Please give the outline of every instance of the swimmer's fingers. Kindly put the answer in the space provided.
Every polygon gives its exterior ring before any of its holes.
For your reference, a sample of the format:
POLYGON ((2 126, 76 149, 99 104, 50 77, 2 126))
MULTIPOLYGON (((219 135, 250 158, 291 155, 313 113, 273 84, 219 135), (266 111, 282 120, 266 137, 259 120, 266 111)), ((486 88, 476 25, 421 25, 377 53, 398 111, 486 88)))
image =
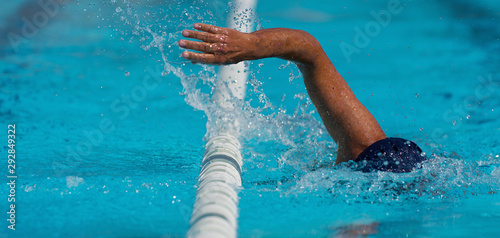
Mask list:
POLYGON ((249 52, 249 48, 253 49, 252 44, 249 40, 249 34, 245 34, 233 29, 214 26, 200 23, 193 24, 195 29, 200 31, 186 30, 182 31, 182 36, 193 39, 201 40, 202 42, 187 40, 180 40, 178 44, 183 48, 202 52, 203 53, 188 52, 190 51, 183 52, 182 56, 187 59, 196 62, 210 64, 229 64, 236 63, 243 60, 253 59, 252 52, 249 52))
POLYGON ((212 64, 222 64, 225 63, 221 61, 220 57, 216 57, 214 54, 198 53, 186 51, 182 53, 182 57, 188 60, 189 60, 201 63, 212 64))
POLYGON ((183 36, 188 38, 197 39, 206 42, 212 43, 221 42, 225 42, 225 40, 227 37, 228 36, 215 34, 210 33, 197 31, 187 30, 183 30, 182 33, 183 36))
POLYGON ((195 23, 194 26, 194 28, 201 31, 208 32, 214 34, 227 34, 227 30, 225 28, 221 28, 216 26, 200 23, 195 23))
POLYGON ((188 49, 199 51, 207 53, 212 53, 219 48, 216 44, 207 43, 203 42, 199 42, 184 40, 180 40, 179 42, 179 46, 183 48, 188 49))

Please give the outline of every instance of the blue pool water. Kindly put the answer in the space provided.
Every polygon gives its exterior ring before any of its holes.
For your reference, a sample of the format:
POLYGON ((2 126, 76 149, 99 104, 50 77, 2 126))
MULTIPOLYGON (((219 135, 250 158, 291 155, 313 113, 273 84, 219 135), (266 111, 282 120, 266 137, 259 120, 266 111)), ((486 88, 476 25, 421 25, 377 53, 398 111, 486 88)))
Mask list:
MULTIPOLYGON (((261 1, 256 9, 259 28, 286 27, 306 30, 316 37, 362 103, 372 112, 388 135, 408 138, 418 143, 431 159, 418 170, 407 174, 353 172, 351 163, 328 169, 336 155, 336 146, 329 137, 307 96, 297 67, 282 60, 268 59, 251 62, 246 102, 234 102, 241 107, 234 113, 245 125, 240 132, 244 157, 238 233, 240 237, 355 237, 363 231, 373 237, 497 237, 500 233, 500 70, 500 5, 495 0, 457 1, 402 1, 398 11, 380 24, 370 12, 388 11, 388 1, 261 1), (360 39, 359 30, 368 36, 360 39)), ((176 44, 182 30, 197 22, 224 24, 229 7, 227 1, 135 0, 61 1, 48 13, 35 1, 7 1, 0 11, 0 104, 2 171, 7 176, 7 124, 16 123, 16 231, 7 229, 9 189, 5 183, 0 190, 2 213, 0 237, 182 237, 188 229, 203 152, 204 139, 219 127, 220 112, 208 100, 216 75, 216 68, 190 64, 179 57, 181 51, 176 44), (47 19, 39 18, 30 30, 22 28, 40 12, 45 12, 47 19), (157 82, 154 87, 143 82, 157 82)))

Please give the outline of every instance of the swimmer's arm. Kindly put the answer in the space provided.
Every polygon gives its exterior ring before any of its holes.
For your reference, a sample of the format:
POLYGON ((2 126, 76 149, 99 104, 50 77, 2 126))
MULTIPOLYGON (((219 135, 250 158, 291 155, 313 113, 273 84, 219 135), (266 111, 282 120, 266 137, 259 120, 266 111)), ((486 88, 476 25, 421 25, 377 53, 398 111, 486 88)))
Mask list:
POLYGON ((202 42, 184 40, 178 41, 181 47, 203 52, 199 53, 186 51, 182 53, 184 58, 197 62, 211 64, 230 64, 245 60, 253 60, 262 58, 275 57, 293 61, 298 65, 304 77, 305 84, 310 97, 318 111, 327 130, 339 147, 336 164, 350 160, 354 160, 364 149, 379 140, 386 138, 385 134, 375 119, 370 113, 357 99, 343 78, 337 71, 316 39, 305 31, 282 28, 266 29, 250 33, 242 33, 232 29, 196 23, 194 27, 199 31, 184 30, 183 35, 190 38, 202 40, 202 42))
POLYGON ((254 60, 263 58, 276 57, 293 61, 297 63, 312 64, 314 60, 315 55, 310 52, 311 48, 317 47, 321 48, 318 44, 314 44, 315 38, 303 31, 284 28, 277 28, 260 30, 252 33, 245 33, 229 28, 223 28, 206 24, 196 23, 193 28, 201 31, 184 30, 181 34, 185 37, 201 40, 202 42, 183 40, 179 40, 179 45, 184 48, 203 52, 202 53, 190 52, 183 52, 182 56, 195 62, 220 65, 231 64, 246 60, 254 60))

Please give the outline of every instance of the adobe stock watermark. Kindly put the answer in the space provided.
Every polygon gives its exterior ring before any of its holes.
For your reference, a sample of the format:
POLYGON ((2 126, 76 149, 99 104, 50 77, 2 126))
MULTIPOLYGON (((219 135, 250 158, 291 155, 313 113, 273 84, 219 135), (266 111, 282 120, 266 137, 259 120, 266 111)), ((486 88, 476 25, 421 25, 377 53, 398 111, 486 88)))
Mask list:
MULTIPOLYGON (((84 139, 74 146, 67 146, 65 156, 63 161, 54 161, 52 165, 58 175, 59 175, 77 166, 82 163, 84 157, 89 155, 95 146, 103 145, 105 135, 115 132, 117 123, 108 117, 103 117, 99 122, 97 128, 90 130, 83 130, 84 139)), ((165 78, 161 77, 163 70, 159 65, 154 69, 148 66, 146 69, 147 74, 142 79, 141 84, 132 88, 128 94, 122 94, 121 97, 116 99, 111 102, 110 107, 111 111, 117 115, 119 121, 122 121, 129 117, 131 111, 137 107, 139 103, 147 99, 149 92, 158 88, 165 78)))
POLYGON ((353 28, 356 33, 353 40, 353 44, 345 42, 341 42, 339 46, 347 62, 350 63, 352 60, 352 55, 361 53, 362 49, 366 48, 370 43, 372 39, 380 35, 382 29, 388 26, 392 20, 392 16, 399 14, 405 9, 399 0, 390 0, 387 4, 387 10, 382 10, 378 12, 371 10, 370 14, 375 19, 365 24, 364 28, 362 30, 358 25, 353 28))
MULTIPOLYGON (((461 127, 462 123, 462 119, 470 117, 470 113, 474 112, 478 109, 481 102, 490 98, 500 87, 500 83, 493 80, 493 76, 491 73, 487 76, 478 76, 479 84, 475 87, 473 95, 467 97, 460 103, 456 103, 452 108, 445 111, 442 116, 444 122, 453 124, 452 130, 457 130, 461 127)), ((447 137, 445 131, 441 128, 437 128, 433 130, 431 136, 432 140, 437 143, 440 144, 446 141, 447 137)))
POLYGON ((25 41, 31 39, 37 35, 40 29, 44 27, 49 23, 50 19, 55 17, 61 10, 64 5, 65 5, 72 0, 37 0, 37 5, 33 6, 37 9, 32 15, 28 16, 22 16, 21 18, 22 24, 17 33, 12 31, 7 34, 7 38, 13 50, 17 53, 19 50, 19 46, 25 41))

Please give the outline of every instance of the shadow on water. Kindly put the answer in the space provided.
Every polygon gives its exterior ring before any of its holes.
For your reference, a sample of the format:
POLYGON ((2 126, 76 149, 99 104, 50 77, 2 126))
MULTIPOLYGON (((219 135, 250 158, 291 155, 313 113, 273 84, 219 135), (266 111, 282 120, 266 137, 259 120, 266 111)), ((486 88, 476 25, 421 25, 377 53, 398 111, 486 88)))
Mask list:
POLYGON ((7 22, 5 27, 0 32, 0 53, 1 51, 0 57, 3 57, 8 54, 17 53, 19 45, 25 41, 34 38, 40 30, 53 22, 52 18, 57 18, 59 14, 56 14, 62 10, 63 4, 67 4, 73 2, 69 0, 55 1, 54 2, 48 1, 47 2, 32 0, 28 0, 18 6, 16 10, 4 20, 7 22))
MULTIPOLYGON (((500 59, 500 34, 500 30, 498 20, 500 16, 496 13, 494 9, 482 6, 480 2, 459 0, 453 1, 440 0, 439 2, 449 11, 456 20, 456 21, 469 28, 470 34, 470 41, 480 47, 485 51, 488 52, 485 64, 491 66, 491 69, 498 71, 497 65, 500 59)), ((494 4, 492 0, 490 4, 494 4)))

